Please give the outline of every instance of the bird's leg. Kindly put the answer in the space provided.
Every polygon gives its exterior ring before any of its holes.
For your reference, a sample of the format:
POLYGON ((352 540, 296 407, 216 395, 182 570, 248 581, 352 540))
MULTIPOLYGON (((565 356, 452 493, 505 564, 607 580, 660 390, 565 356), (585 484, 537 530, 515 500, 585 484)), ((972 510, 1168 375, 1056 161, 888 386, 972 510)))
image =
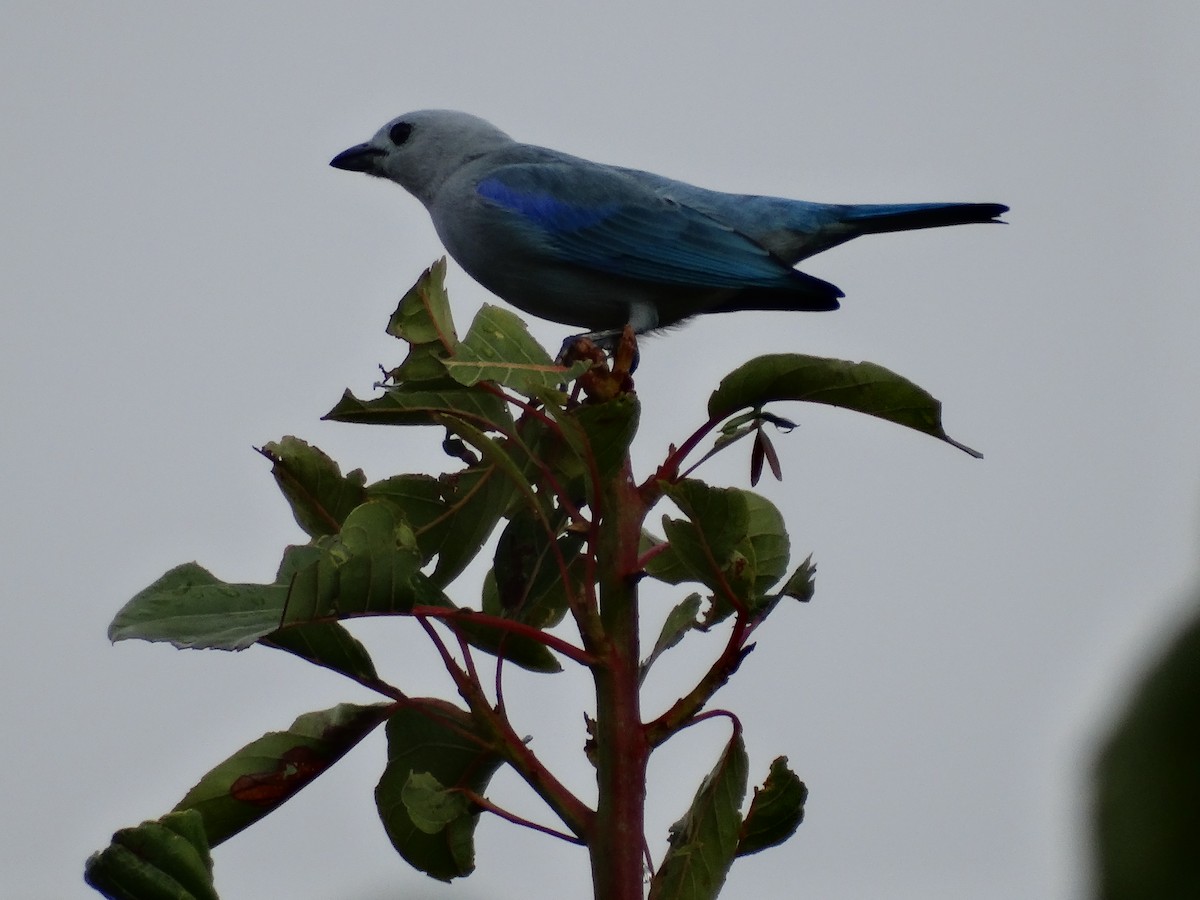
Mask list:
MULTIPOLYGON (((564 340, 555 361, 560 365, 566 365, 571 358, 586 358, 589 353, 576 350, 577 345, 585 342, 609 354, 615 360, 622 343, 622 336, 629 325, 623 328, 584 333, 570 336, 564 340)), ((641 357, 635 339, 633 343, 632 359, 627 372, 631 373, 636 369, 641 357)))
POLYGON ((555 361, 561 364, 578 341, 589 341, 610 354, 614 351, 621 332, 620 328, 600 331, 588 332, 569 336, 565 338, 555 361))

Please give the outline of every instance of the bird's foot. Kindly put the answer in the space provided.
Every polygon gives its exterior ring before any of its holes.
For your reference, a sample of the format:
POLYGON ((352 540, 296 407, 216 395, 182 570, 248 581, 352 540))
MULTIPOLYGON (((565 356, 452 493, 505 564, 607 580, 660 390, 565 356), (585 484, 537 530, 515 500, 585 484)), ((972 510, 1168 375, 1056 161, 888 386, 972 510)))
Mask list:
POLYGON ((570 336, 564 340, 556 359, 556 363, 563 365, 575 360, 592 358, 592 352, 596 349, 608 353, 613 359, 614 369, 623 368, 626 373, 632 374, 636 369, 640 361, 640 354, 635 335, 631 326, 627 325, 620 329, 613 329, 591 332, 570 336), (626 363, 622 366, 621 355, 625 355, 626 363))
POLYGON ((623 393, 631 393, 634 389, 631 373, 639 361, 636 336, 631 326, 627 325, 622 331, 572 336, 565 341, 556 362, 565 366, 580 360, 587 360, 592 363, 591 367, 579 377, 577 384, 589 399, 602 402, 623 393), (597 336, 610 338, 611 367, 605 353, 605 345, 596 339, 597 336))

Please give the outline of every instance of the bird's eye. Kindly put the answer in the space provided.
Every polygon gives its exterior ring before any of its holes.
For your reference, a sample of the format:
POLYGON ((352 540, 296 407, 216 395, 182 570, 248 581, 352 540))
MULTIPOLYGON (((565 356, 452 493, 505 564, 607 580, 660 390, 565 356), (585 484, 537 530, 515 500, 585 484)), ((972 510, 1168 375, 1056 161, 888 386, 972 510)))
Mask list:
POLYGON ((413 126, 407 122, 400 122, 393 126, 389 131, 389 139, 397 146, 403 145, 408 139, 412 131, 413 126))

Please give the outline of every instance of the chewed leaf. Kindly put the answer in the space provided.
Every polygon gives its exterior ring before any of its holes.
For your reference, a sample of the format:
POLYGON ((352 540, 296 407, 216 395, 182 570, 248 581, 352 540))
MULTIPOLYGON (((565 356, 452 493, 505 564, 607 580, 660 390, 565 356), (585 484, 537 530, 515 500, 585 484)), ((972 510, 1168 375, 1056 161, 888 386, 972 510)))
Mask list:
POLYGON ((755 788, 753 801, 742 825, 737 852, 737 856, 745 856, 782 843, 791 837, 803 820, 808 790, 801 780, 787 767, 787 757, 778 757, 772 762, 769 774, 761 788, 755 788))
POLYGON ((745 794, 748 770, 748 759, 740 733, 734 735, 716 765, 700 786, 687 813, 670 828, 670 848, 651 884, 648 900, 710 900, 718 895, 737 851, 741 822, 740 807, 745 794))
POLYGON ((259 451, 273 463, 272 474, 292 509, 296 521, 311 538, 336 533, 344 519, 364 498, 365 477, 361 469, 356 469, 344 475, 337 463, 319 449, 296 437, 286 436, 278 442, 267 443, 259 451))
POLYGON ((450 793, 466 789, 481 795, 502 761, 468 713, 442 700, 423 698, 413 700, 388 720, 388 762, 376 789, 377 807, 387 833, 398 853, 418 870, 443 881, 471 874, 474 868, 474 832, 479 816, 467 803, 451 799, 450 793))
POLYGON ((466 337, 451 357, 443 361, 446 371, 457 381, 466 386, 472 386, 482 381, 491 381, 511 388, 529 397, 572 380, 588 368, 588 362, 579 362, 569 367, 558 366, 530 335, 524 322, 510 311, 485 303, 472 323, 466 337))
POLYGON ((268 733, 246 745, 206 774, 176 806, 175 811, 194 810, 202 815, 209 845, 215 846, 267 815, 324 772, 384 720, 391 705, 383 703, 364 706, 343 703, 329 709, 302 715, 285 731, 268 733))
POLYGON ((449 301, 445 287, 446 259, 442 257, 425 271, 405 295, 390 319, 386 332, 415 346, 436 345, 441 354, 453 350, 458 341, 450 311, 449 301))

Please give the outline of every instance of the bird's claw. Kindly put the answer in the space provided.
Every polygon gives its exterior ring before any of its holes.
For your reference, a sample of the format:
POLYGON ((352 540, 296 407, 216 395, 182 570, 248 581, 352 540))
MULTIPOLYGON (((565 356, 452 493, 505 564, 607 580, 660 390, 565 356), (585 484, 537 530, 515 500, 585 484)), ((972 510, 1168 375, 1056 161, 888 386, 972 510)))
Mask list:
POLYGON ((627 325, 622 331, 604 333, 600 336, 609 338, 611 365, 605 351, 604 344, 594 339, 597 335, 590 334, 573 336, 565 341, 557 359, 558 364, 565 366, 580 360, 586 360, 592 363, 591 367, 579 376, 578 385, 590 400, 602 402, 623 393, 631 393, 634 389, 631 373, 639 361, 636 336, 631 326, 627 325))
POLYGON ((635 335, 631 326, 627 325, 620 329, 614 329, 592 332, 569 336, 563 342, 555 361, 559 365, 568 365, 576 360, 587 359, 597 362, 604 361, 604 352, 613 358, 613 370, 631 374, 636 370, 641 359, 635 335))

